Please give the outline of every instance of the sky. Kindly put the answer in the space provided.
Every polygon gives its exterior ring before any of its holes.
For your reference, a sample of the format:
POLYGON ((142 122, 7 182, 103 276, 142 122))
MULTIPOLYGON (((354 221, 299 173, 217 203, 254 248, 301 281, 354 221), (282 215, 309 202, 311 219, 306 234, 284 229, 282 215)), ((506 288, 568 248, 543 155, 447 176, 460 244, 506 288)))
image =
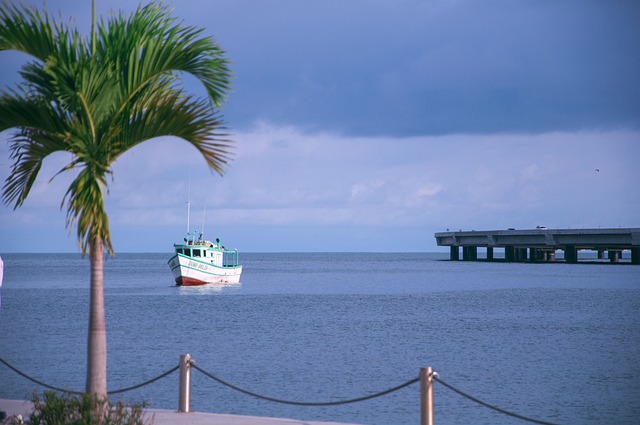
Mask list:
MULTIPOLYGON (((208 170, 199 154, 184 141, 168 137, 151 140, 131 150, 115 163, 106 201, 114 247, 117 252, 168 252, 187 232, 187 200, 191 201, 190 230, 204 231, 208 239, 222 238, 223 245, 246 252, 428 252, 448 250, 435 244, 434 232, 452 230, 530 229, 542 224, 550 228, 640 227, 640 3, 636 1, 446 0, 361 0, 338 1, 258 0, 178 1, 167 2, 182 23, 203 28, 227 53, 233 74, 232 91, 221 112, 235 143, 234 155, 223 176, 208 170)), ((73 174, 54 176, 70 158, 61 152, 47 159, 26 203, 15 211, 11 205, 0 205, 0 252, 78 252, 74 229, 67 231, 61 203, 73 174)), ((24 1, 73 22, 87 35, 90 27, 90 2, 77 0, 24 1)), ((0 87, 5 89, 19 82, 18 70, 28 57, 12 52, 0 52, 0 87)), ((7 132, 0 134, 0 180, 5 181, 11 170, 7 132)), ((97 0, 98 14, 106 17, 112 10, 133 11, 137 2, 97 0)), ((187 78, 184 85, 199 96, 203 89, 187 78)))

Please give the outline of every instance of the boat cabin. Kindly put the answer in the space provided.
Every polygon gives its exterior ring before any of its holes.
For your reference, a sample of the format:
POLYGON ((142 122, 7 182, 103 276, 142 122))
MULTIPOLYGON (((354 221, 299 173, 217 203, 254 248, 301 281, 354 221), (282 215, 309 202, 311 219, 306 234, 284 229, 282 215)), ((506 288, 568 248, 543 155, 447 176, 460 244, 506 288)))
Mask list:
POLYGON ((176 254, 190 258, 194 260, 210 263, 219 267, 237 267, 239 264, 239 259, 238 250, 228 250, 220 244, 220 239, 216 238, 216 243, 202 239, 202 233, 197 240, 190 234, 184 240, 184 244, 173 244, 176 254))

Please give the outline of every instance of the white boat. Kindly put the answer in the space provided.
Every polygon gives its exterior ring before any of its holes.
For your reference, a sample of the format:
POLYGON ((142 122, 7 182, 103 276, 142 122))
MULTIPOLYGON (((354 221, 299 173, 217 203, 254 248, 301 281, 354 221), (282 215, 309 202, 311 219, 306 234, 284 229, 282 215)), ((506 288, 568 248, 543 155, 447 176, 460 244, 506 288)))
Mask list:
POLYGON ((209 284, 239 284, 242 270, 239 260, 238 250, 231 250, 225 249, 217 238, 215 243, 203 239, 202 233, 196 241, 195 233, 187 235, 182 244, 174 244, 175 254, 168 262, 177 286, 195 286, 209 284))

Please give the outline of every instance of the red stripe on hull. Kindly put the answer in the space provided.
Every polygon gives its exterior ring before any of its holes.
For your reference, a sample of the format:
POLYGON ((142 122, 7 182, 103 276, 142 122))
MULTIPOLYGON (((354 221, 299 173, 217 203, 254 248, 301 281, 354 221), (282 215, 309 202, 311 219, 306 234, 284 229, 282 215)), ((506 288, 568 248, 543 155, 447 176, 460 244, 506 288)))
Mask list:
POLYGON ((176 285, 177 286, 199 286, 207 284, 207 282, 187 277, 179 277, 175 279, 176 285))

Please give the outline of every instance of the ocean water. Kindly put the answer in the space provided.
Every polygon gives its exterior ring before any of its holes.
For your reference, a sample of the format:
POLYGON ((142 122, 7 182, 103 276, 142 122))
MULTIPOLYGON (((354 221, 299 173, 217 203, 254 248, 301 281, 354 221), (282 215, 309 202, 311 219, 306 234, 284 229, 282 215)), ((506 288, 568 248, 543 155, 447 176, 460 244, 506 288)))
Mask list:
MULTIPOLYGON (((418 376, 420 368, 430 366, 449 384, 484 401, 520 415, 561 424, 640 424, 640 266, 593 264, 526 264, 446 261, 448 254, 430 253, 390 254, 362 253, 248 253, 240 256, 244 267, 240 286, 175 288, 167 264, 168 254, 121 254, 105 263, 105 296, 108 343, 108 381, 110 390, 133 386, 177 366, 180 354, 191 354, 199 367, 241 388, 278 399, 308 402, 337 401, 384 391, 418 376)), ((36 379, 57 386, 82 391, 85 382, 89 267, 88 260, 72 254, 2 254, 6 268, 0 313, 0 357, 36 379)), ((193 369, 191 409, 197 411, 371 424, 419 424, 420 403, 417 383, 389 395, 363 402, 333 407, 290 406, 257 399, 227 388, 193 369)), ((435 421, 444 424, 511 424, 524 422, 483 407, 436 383, 434 389, 435 421)), ((127 401, 148 401, 151 408, 178 409, 178 372, 120 397, 127 401)), ((0 398, 29 399, 34 389, 43 389, 0 364, 0 398)))

